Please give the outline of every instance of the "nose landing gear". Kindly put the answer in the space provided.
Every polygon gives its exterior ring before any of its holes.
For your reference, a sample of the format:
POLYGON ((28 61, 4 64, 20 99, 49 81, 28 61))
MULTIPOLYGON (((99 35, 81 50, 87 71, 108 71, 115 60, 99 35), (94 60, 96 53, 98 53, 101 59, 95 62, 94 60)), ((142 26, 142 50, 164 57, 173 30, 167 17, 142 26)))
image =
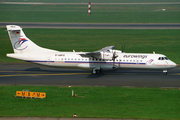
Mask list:
POLYGON ((163 70, 163 74, 166 75, 167 75, 167 70, 163 70))

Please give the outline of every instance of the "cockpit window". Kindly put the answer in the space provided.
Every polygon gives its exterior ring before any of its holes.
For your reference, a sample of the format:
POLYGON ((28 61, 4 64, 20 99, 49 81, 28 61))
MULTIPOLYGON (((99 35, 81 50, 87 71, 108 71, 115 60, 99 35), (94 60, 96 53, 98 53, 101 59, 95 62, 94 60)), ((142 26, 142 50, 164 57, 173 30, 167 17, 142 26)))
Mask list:
POLYGON ((168 60, 168 58, 166 57, 159 57, 158 60, 168 60))
POLYGON ((165 60, 169 60, 167 59, 169 58, 165 57, 164 56, 165 60))

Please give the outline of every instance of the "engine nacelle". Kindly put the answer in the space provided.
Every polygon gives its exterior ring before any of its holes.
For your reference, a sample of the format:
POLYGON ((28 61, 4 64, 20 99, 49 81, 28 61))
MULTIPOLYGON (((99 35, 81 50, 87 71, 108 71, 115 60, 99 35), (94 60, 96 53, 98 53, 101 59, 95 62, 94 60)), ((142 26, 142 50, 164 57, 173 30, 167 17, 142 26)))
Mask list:
POLYGON ((102 59, 108 60, 112 60, 113 58, 113 53, 105 52, 103 53, 102 51, 101 56, 102 54, 102 59))
POLYGON ((113 58, 113 53, 107 52, 101 52, 101 54, 97 56, 96 57, 96 58, 101 59, 108 60, 112 60, 113 58))

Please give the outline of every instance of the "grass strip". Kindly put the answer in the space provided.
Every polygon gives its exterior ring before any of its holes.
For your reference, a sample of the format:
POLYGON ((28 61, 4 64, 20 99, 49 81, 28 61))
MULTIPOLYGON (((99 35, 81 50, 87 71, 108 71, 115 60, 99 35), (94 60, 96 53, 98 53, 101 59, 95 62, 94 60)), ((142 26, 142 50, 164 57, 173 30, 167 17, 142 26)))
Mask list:
POLYGON ((80 117, 87 118, 85 117, 96 118, 121 118, 144 119, 180 119, 180 108, 179 110, 180 103, 179 98, 180 100, 180 90, 176 88, 134 88, 112 87, 73 87, 51 86, 0 86, 0 117, 22 116, 24 117, 28 116, 33 117, 31 116, 44 117, 71 117, 75 113, 80 117), (20 91, 28 88, 29 91, 36 92, 46 92, 47 98, 43 99, 29 99, 15 98, 16 91, 20 91), (72 90, 74 90, 76 97, 71 97, 72 90))
POLYGON ((22 5, 4 4, 0 4, 0 13, 1 11, 0 21, 2 22, 6 21, 7 22, 58 22, 83 23, 179 23, 180 19, 180 9, 179 4, 153 5, 146 5, 142 4, 138 5, 99 5, 93 4, 91 7, 91 15, 88 15, 88 3, 87 1, 87 5, 35 5, 37 4, 29 5, 22 5), (163 12, 162 9, 167 9, 163 12))

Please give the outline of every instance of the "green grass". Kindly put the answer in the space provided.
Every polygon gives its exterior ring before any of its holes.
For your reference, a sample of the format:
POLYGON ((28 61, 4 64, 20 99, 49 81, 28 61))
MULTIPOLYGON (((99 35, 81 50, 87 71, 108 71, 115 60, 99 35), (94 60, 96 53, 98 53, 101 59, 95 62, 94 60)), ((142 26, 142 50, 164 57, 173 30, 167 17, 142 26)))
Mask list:
MULTIPOLYGON (((168 58, 177 63, 180 63, 180 53, 179 55, 180 47, 180 30, 122 30, 118 30, 86 29, 77 29, 79 30, 73 29, 25 29, 27 28, 23 29, 23 30, 28 38, 29 38, 33 41, 38 45, 43 47, 57 50, 62 51, 72 51, 73 49, 78 52, 78 51, 89 52, 95 51, 107 46, 114 45, 118 46, 115 48, 121 50, 121 46, 125 44, 125 52, 129 53, 151 53, 154 51, 157 53, 163 54, 167 56, 168 58)), ((13 53, 12 47, 10 42, 9 37, 5 28, 0 28, 0 62, 20 62, 20 61, 13 59, 5 57, 7 53, 13 53)))
POLYGON ((67 88, 69 87, 47 86, 0 86, 0 116, 40 116, 47 117, 45 116, 52 117, 71 117, 75 112, 79 117, 111 118, 121 118, 144 119, 180 119, 180 108, 179 110, 180 103, 179 99, 180 99, 179 95, 180 91, 175 88, 170 89, 156 88, 132 88, 110 87, 75 87, 67 88), (24 89, 34 92, 46 92, 47 98, 43 99, 29 99, 15 98, 16 91, 20 91, 24 89), (71 91, 74 90, 79 97, 71 97, 71 91))
POLYGON ((179 23, 180 19, 180 9, 179 4, 171 5, 173 4, 165 5, 92 5, 91 10, 91 15, 88 15, 88 10, 87 5, 16 5, 0 4, 0 22, 63 22, 84 23, 179 23), (161 9, 166 9, 166 11, 161 11, 161 9))

